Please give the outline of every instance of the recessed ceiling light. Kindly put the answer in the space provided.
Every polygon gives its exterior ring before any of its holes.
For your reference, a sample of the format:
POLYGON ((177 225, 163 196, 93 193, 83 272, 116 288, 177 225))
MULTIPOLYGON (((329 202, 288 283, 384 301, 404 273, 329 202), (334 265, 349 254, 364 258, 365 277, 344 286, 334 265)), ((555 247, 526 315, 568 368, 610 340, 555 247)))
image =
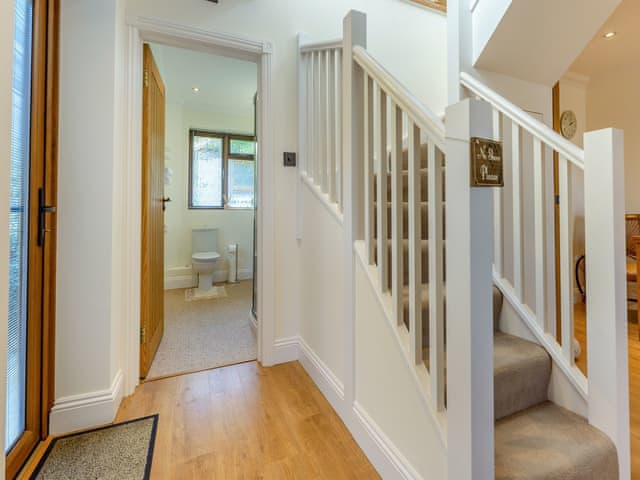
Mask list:
POLYGON ((196 93, 200 91, 199 87, 194 87, 193 86, 192 90, 195 94, 196 93))
POLYGON ((603 37, 607 39, 613 38, 617 33, 615 31, 611 31, 604 34, 603 37))

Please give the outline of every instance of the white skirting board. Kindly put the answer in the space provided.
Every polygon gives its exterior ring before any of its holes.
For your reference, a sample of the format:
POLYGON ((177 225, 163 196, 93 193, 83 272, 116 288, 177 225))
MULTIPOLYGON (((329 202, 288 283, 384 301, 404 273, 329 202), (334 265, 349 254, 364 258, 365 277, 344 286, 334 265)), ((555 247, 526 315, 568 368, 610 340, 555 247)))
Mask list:
POLYGON ((115 376, 110 388, 104 390, 60 398, 56 400, 50 414, 50 435, 57 435, 106 424, 113 422, 123 396, 123 375, 120 369, 115 376))
POLYGON ((275 347, 277 363, 298 360, 331 405, 341 418, 362 450, 381 476, 386 479, 409 479, 422 480, 423 477, 419 474, 358 402, 351 405, 345 404, 344 387, 342 383, 301 337, 290 337, 289 338, 277 340, 275 347))
MULTIPOLYGON (((164 290, 190 288, 197 286, 197 279, 191 272, 191 268, 182 267, 178 268, 169 269, 165 272, 164 283, 164 290)), ((228 279, 228 270, 222 270, 214 272, 213 279, 214 283, 226 282, 228 279)), ((238 280, 249 280, 253 278, 253 270, 238 270, 238 280)))

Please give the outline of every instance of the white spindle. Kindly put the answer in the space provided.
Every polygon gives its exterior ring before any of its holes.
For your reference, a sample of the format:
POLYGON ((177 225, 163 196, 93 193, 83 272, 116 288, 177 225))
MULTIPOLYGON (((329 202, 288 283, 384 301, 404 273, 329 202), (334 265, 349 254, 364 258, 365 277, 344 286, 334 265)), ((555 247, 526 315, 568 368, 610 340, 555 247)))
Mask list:
POLYGON ((392 193, 391 206, 391 221, 392 227, 391 231, 392 253, 392 290, 393 316, 400 326, 403 322, 403 219, 402 184, 402 162, 403 158, 402 151, 402 111, 392 100, 391 105, 390 119, 391 169, 391 189, 392 193))
POLYGON ((540 139, 534 137, 533 142, 533 166, 534 200, 534 248, 535 288, 535 308, 536 318, 541 328, 545 328, 544 322, 546 305, 546 276, 545 243, 546 239, 545 218, 544 211, 545 207, 544 194, 544 186, 542 144, 540 139))
POLYGON ((327 106, 327 75, 328 63, 326 57, 326 52, 320 50, 319 55, 319 87, 318 91, 319 113, 319 140, 318 144, 319 148, 319 161, 318 166, 320 187, 323 193, 328 193, 327 168, 327 144, 326 140, 328 131, 327 128, 327 119, 328 115, 327 106))
POLYGON ((515 292, 519 301, 523 301, 522 249, 521 181, 521 131, 520 126, 513 121, 512 126, 512 199, 513 235, 512 239, 513 243, 513 284, 515 292))
POLYGON ((421 218, 420 209, 421 191, 420 168, 420 129, 410 120, 408 131, 408 211, 408 221, 409 225, 408 238, 409 262, 409 319, 410 341, 410 359, 418 365, 422 360, 422 265, 421 234, 421 218))
POLYGON ((375 141, 378 181, 377 200, 377 250, 379 284, 381 292, 386 292, 389 288, 388 234, 388 214, 387 210, 388 200, 387 137, 386 133, 387 127, 387 97, 385 92, 380 88, 378 88, 378 103, 377 105, 378 113, 375 124, 375 141))
POLYGON ((341 53, 340 49, 336 49, 333 56, 334 64, 333 82, 334 100, 334 121, 333 125, 334 145, 334 170, 333 175, 334 177, 335 199, 340 210, 342 210, 342 193, 341 174, 342 170, 341 153, 341 82, 341 72, 340 68, 341 64, 341 53))
POLYGON ((318 140, 318 135, 317 131, 318 125, 318 58, 318 52, 311 52, 311 88, 310 92, 311 110, 311 132, 310 139, 311 153, 310 157, 311 163, 308 174, 316 184, 318 180, 317 170, 318 156, 318 150, 317 146, 318 140))
POLYGON ((335 203, 336 197, 335 172, 335 134, 335 100, 334 65, 332 50, 326 50, 326 73, 325 77, 326 85, 326 121, 325 125, 326 137, 326 166, 327 188, 330 201, 335 203))
POLYGON ((430 385, 431 395, 437 411, 445 410, 445 365, 444 296, 443 273, 443 211, 444 205, 442 201, 443 157, 440 151, 436 148, 435 144, 430 142, 428 146, 428 212, 429 282, 429 325, 430 385))
MULTIPOLYGON (((493 191, 494 213, 494 270, 499 277, 503 277, 503 203, 502 199, 503 197, 501 188, 495 188, 493 191)), ((497 141, 502 141, 502 135, 501 114, 498 109, 493 108, 493 139, 497 141)))
POLYGON ((560 298, 562 351, 566 359, 572 364, 574 363, 573 346, 574 325, 573 318, 573 267, 572 244, 573 239, 572 230, 572 217, 569 161, 559 154, 558 175, 560 204, 559 205, 560 229, 559 241, 560 267, 560 298))
MULTIPOLYGON (((364 170, 365 174, 364 191, 364 226, 365 246, 368 263, 373 266, 374 262, 373 235, 374 217, 374 190, 373 186, 374 182, 373 161, 374 150, 373 145, 373 104, 374 85, 373 80, 366 73, 364 76, 364 170)), ((378 183, 377 187, 379 190, 380 186, 378 183)))

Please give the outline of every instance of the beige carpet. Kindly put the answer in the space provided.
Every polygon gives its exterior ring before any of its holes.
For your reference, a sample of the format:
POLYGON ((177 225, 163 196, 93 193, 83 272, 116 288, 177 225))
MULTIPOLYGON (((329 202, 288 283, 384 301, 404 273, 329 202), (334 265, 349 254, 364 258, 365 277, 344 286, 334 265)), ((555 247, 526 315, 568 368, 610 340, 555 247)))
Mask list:
POLYGON ((165 328, 164 335, 146 379, 216 367, 255 359, 257 354, 256 339, 251 326, 250 316, 252 293, 252 281, 244 281, 237 284, 224 284, 228 296, 221 298, 185 302, 185 289, 165 290, 165 328))

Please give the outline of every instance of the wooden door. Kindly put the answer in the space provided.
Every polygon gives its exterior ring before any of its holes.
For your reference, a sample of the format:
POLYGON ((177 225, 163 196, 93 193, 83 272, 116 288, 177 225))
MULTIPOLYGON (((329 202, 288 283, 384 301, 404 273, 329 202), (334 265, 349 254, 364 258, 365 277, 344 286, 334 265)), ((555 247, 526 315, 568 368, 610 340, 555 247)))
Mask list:
POLYGON ((143 73, 142 173, 141 276, 141 320, 140 343, 140 377, 146 377, 163 335, 164 327, 164 218, 163 212, 165 137, 165 88, 151 51, 149 45, 145 43, 143 55, 144 68, 143 73))
POLYGON ((53 330, 55 307, 55 239, 56 217, 55 211, 57 160, 56 154, 58 115, 57 103, 58 93, 58 17, 59 5, 56 0, 15 0, 12 118, 11 123, 10 213, 8 226, 9 246, 9 295, 5 432, 6 446, 5 478, 14 478, 35 447, 48 435, 48 419, 53 397, 53 330))

